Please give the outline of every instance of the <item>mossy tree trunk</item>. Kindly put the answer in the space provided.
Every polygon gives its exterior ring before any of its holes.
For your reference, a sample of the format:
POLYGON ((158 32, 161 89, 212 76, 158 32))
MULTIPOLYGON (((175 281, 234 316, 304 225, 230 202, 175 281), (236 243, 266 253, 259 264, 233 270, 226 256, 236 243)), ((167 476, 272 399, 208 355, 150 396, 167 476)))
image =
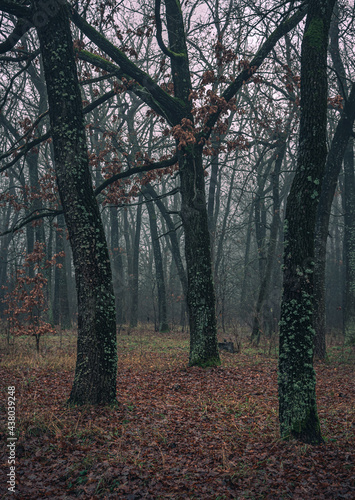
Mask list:
POLYGON ((202 161, 202 152, 200 147, 194 147, 181 149, 179 162, 181 182, 181 189, 182 201, 181 214, 185 231, 185 252, 188 280, 187 303, 190 327, 190 365, 207 366, 215 366, 220 364, 216 331, 215 296, 211 261, 210 236, 208 228, 204 180, 204 173, 202 161))
POLYGON ((326 145, 327 101, 327 75, 326 71, 328 35, 334 0, 310 0, 308 7, 308 12, 302 44, 301 63, 301 114, 297 169, 287 202, 285 224, 283 293, 281 309, 279 362, 279 414, 281 437, 286 438, 293 437, 303 442, 316 444, 322 442, 320 426, 317 410, 315 390, 316 381, 313 366, 313 343, 314 339, 313 318, 314 303, 313 298, 314 244, 315 223, 321 183, 327 154, 326 145))
POLYGON ((168 53, 170 57, 175 96, 184 102, 186 112, 187 126, 184 132, 190 136, 191 144, 186 146, 178 143, 181 198, 182 197, 181 214, 185 235, 185 253, 188 283, 186 300, 188 309, 190 332, 190 347, 189 364, 205 367, 219 365, 220 361, 217 338, 216 316, 215 309, 215 293, 212 267, 210 234, 208 224, 203 163, 202 156, 202 146, 197 145, 193 129, 193 120, 190 96, 192 87, 184 27, 180 4, 174 0, 165 0, 166 15, 169 43, 168 53))
MULTIPOLYGON (((115 306, 110 265, 107 245, 98 206, 94 196, 88 160, 80 90, 78 82, 73 51, 73 43, 70 31, 67 6, 58 6, 55 15, 47 17, 47 22, 37 26, 46 82, 55 160, 55 169, 58 187, 73 254, 78 300, 78 333, 77 360, 74 381, 69 400, 69 404, 108 404, 116 401, 116 378, 117 364, 115 306)), ((34 6, 41 10, 40 3, 36 0, 34 6)))

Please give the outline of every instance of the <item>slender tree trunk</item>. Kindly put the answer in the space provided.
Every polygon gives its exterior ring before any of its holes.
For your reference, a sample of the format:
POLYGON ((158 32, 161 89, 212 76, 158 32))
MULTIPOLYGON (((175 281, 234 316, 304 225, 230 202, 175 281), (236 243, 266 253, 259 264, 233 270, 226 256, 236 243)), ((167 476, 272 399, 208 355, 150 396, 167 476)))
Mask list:
MULTIPOLYGON (((147 207, 149 215, 151 234, 155 266, 158 297, 158 314, 159 332, 169 332, 169 325, 167 319, 167 312, 166 291, 162 257, 157 226, 157 219, 154 207, 152 202, 148 202, 147 207)), ((148 200, 152 198, 148 195, 148 200)))
POLYGON ((120 325, 125 322, 125 317, 124 313, 125 309, 124 302, 124 277, 122 257, 121 250, 119 244, 119 224, 117 211, 117 207, 111 207, 110 212, 111 241, 112 268, 113 274, 113 283, 115 295, 116 315, 116 322, 120 325))
MULTIPOLYGON (((6 294, 6 287, 8 276, 8 266, 9 246, 13 236, 11 233, 4 236, 0 239, 0 302, 0 314, 2 314, 6 306, 3 301, 6 294)), ((2 211, 1 216, 1 220, 0 231, 4 231, 8 229, 10 222, 12 212, 12 208, 10 205, 7 209, 2 211)), ((15 224, 18 218, 18 213, 15 213, 14 218, 13 224, 15 224)), ((14 185, 13 184, 13 180, 14 179, 10 178, 10 186, 14 185)))
MULTIPOLYGON (((46 16, 46 23, 38 23, 37 28, 44 68, 47 90, 55 160, 55 169, 58 187, 72 249, 75 269, 78 303, 78 335, 77 360, 74 381, 69 400, 69 404, 104 404, 116 402, 116 383, 117 361, 115 309, 111 272, 107 245, 98 206, 93 191, 88 160, 80 90, 77 77, 67 7, 54 4, 55 14, 46 16)), ((35 0, 34 5, 40 13, 44 11, 40 1, 35 0)))
POLYGON ((301 63, 301 112, 297 170, 291 188, 287 202, 285 224, 284 267, 283 293, 281 311, 279 361, 279 414, 281 437, 286 438, 292 437, 307 443, 321 443, 322 439, 316 403, 315 387, 316 383, 313 365, 313 344, 314 340, 313 317, 314 302, 313 293, 314 242, 316 215, 320 192, 320 184, 323 176, 327 153, 326 146, 327 102, 327 74, 326 70, 328 35, 334 0, 310 0, 302 44, 301 63))
MULTIPOLYGON (((345 100, 344 110, 336 128, 328 155, 325 170, 325 174, 322 184, 320 201, 318 206, 315 239, 315 255, 314 288, 315 305, 314 326, 316 334, 315 339, 315 356, 319 359, 326 359, 326 317, 325 294, 326 259, 326 249, 329 227, 330 212, 338 179, 345 153, 352 131, 355 115, 355 84, 353 84, 349 96, 348 91, 345 69, 341 58, 339 44, 339 13, 338 6, 336 3, 330 29, 330 45, 329 49, 334 67, 337 72, 339 91, 345 100)), ((347 188, 351 189, 350 185, 346 184, 347 188)))
POLYGON ((131 320, 130 319, 131 303, 131 294, 133 271, 133 256, 130 230, 128 218, 128 210, 129 209, 125 208, 123 213, 124 229, 124 236, 126 249, 127 261, 127 267, 128 283, 127 281, 128 291, 127 295, 128 299, 126 304, 127 316, 127 321, 131 320))
POLYGON ((232 201, 232 196, 234 189, 234 181, 237 169, 236 170, 237 159, 236 161, 232 173, 231 177, 226 206, 219 238, 218 242, 216 255, 215 262, 215 266, 214 270, 215 276, 218 276, 219 268, 223 253, 223 248, 225 240, 228 218, 230 214, 230 209, 232 201))
POLYGON ((176 267, 180 280, 184 295, 186 296, 187 290, 187 281, 186 272, 182 261, 179 242, 177 237, 175 225, 162 200, 156 199, 157 195, 155 191, 151 185, 146 185, 146 190, 149 194, 155 201, 156 205, 159 209, 162 216, 167 224, 169 237, 171 245, 171 250, 172 254, 176 267))
POLYGON ((137 207, 137 212, 135 229, 133 246, 132 251, 133 252, 132 261, 131 291, 130 310, 130 327, 136 327, 138 323, 138 316, 139 294, 139 263, 140 241, 141 232, 142 214, 142 196, 139 196, 139 204, 137 207))
POLYGON ((345 286, 344 309, 344 327, 345 343, 348 345, 355 345, 355 186, 354 161, 353 140, 351 140, 344 159, 345 217, 345 231, 344 244, 345 266, 345 286))
POLYGON ((244 255, 243 276, 241 289, 240 302, 240 313, 243 320, 246 324, 248 321, 248 319, 246 311, 248 311, 248 282, 249 262, 249 258, 251 241, 252 229, 254 210, 254 200, 251 203, 250 209, 247 226, 246 242, 244 255))
MULTIPOLYGON (((53 312, 53 321, 55 325, 61 325, 62 329, 70 328, 71 324, 69 308, 68 293, 67 285, 66 268, 65 262, 66 256, 65 255, 57 257, 56 262, 60 267, 56 265, 54 275, 54 289, 53 312)), ((65 251, 64 250, 65 226, 64 215, 57 216, 58 226, 56 233, 56 253, 58 254, 65 251)))
POLYGON ((273 199, 273 212, 269 238, 265 270, 261 283, 255 311, 254 318, 251 340, 258 344, 260 340, 261 330, 264 330, 264 326, 265 322, 263 316, 262 310, 268 295, 270 287, 270 283, 274 264, 276 246, 277 242, 277 237, 280 224, 280 206, 279 183, 279 179, 281 167, 286 150, 286 142, 283 142, 279 148, 274 170, 271 175, 272 177, 273 199))

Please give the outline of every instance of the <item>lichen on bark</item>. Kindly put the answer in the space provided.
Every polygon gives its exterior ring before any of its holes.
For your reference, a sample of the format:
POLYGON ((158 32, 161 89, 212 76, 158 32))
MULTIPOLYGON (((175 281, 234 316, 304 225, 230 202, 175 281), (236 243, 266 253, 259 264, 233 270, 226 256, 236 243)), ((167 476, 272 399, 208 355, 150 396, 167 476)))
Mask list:
MULTIPOLYGON (((77 76, 67 6, 61 5, 55 16, 48 16, 47 23, 37 27, 46 82, 53 143, 55 170, 59 194, 63 209, 73 255, 78 302, 78 331, 77 360, 74 381, 69 401, 70 404, 111 404, 116 402, 117 347, 116 342, 115 304, 108 250, 103 226, 93 190, 88 159, 80 89, 77 76)), ((35 0, 34 6, 40 8, 42 2, 35 0)))

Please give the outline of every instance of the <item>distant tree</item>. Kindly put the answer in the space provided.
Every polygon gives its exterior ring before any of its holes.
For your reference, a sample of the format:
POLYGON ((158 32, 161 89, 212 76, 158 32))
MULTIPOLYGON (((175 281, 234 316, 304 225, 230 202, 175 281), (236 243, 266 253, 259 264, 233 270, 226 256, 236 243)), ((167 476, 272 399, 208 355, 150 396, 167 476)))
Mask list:
POLYGON ((354 334, 355 302, 351 285, 354 281, 354 271, 351 264, 352 260, 351 255, 354 251, 354 245, 351 241, 354 233, 354 202, 355 190, 354 177, 353 142, 351 138, 355 116, 355 84, 349 86, 339 44, 339 6, 336 4, 330 29, 330 43, 329 50, 336 74, 339 93, 333 105, 339 102, 341 114, 333 135, 326 161, 324 178, 321 187, 321 194, 317 211, 315 238, 315 262, 314 285, 315 304, 314 325, 316 334, 315 339, 315 356, 320 359, 326 359, 326 312, 325 298, 326 252, 331 209, 341 168, 344 160, 345 187, 344 191, 346 203, 344 220, 345 224, 345 251, 346 273, 344 319, 345 330, 347 338, 354 334), (353 333, 350 336, 350 329, 353 333))
POLYGON ((5 305, 5 314, 7 318, 9 336, 26 335, 35 337, 37 354, 40 352, 40 339, 44 334, 55 333, 54 328, 45 320, 44 315, 48 309, 46 298, 45 289, 48 281, 45 275, 45 269, 53 265, 61 267, 61 264, 55 260, 60 259, 61 255, 55 255, 50 262, 45 262, 45 244, 37 242, 34 245, 33 251, 25 256, 23 266, 17 269, 15 279, 14 285, 11 290, 6 293, 3 302, 5 305), (27 273, 30 267, 32 271, 31 274, 27 273))

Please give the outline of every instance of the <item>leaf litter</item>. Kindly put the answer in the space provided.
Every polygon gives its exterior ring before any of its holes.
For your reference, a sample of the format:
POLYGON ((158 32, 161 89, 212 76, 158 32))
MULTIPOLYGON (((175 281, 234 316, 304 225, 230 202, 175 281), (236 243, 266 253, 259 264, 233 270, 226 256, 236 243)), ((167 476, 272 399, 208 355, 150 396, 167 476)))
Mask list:
MULTIPOLYGON (((69 396, 73 377, 73 370, 39 362, 25 367, 3 362, 0 371, 4 410, 8 385, 16 386, 16 407, 18 439, 16 443, 16 486, 18 497, 24 500, 48 497, 52 499, 84 498, 88 499, 115 498, 133 500, 142 498, 151 499, 350 499, 355 499, 354 449, 355 437, 355 384, 352 364, 316 363, 318 408, 325 443, 320 446, 303 445, 294 441, 284 442, 280 440, 278 427, 277 360, 259 353, 223 354, 223 366, 211 369, 187 368, 186 338, 175 348, 159 349, 159 341, 153 349, 140 338, 134 345, 128 336, 120 344, 117 388, 118 407, 91 407, 67 408, 65 403, 69 396)), ((4 479, 8 471, 6 441, 6 410, 1 411, 1 430, 3 446, 1 464, 4 479)), ((5 479, 0 485, 1 499, 8 496, 5 479)))

